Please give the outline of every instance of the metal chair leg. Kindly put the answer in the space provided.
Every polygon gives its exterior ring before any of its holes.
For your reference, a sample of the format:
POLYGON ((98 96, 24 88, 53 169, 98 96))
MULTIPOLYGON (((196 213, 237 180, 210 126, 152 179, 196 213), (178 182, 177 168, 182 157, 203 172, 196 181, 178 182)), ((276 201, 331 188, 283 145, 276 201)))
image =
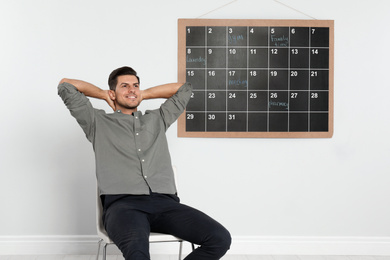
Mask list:
MULTIPOLYGON (((106 260, 107 251, 107 247, 109 244, 110 243, 105 243, 105 245, 103 247, 103 251, 102 256, 103 254, 103 260, 106 260)), ((179 241, 179 254, 178 259, 181 260, 182 258, 182 253, 183 241, 179 241)), ((101 243, 105 240, 101 239, 98 242, 98 249, 97 253, 96 260, 99 260, 100 251, 101 243)), ((192 248, 192 252, 193 251, 195 250, 195 246, 192 242, 191 244, 192 248)))
POLYGON ((107 248, 107 246, 110 244, 106 243, 103 248, 103 260, 106 260, 107 248))
POLYGON ((182 253, 182 249, 183 241, 178 242, 180 243, 179 248, 179 258, 177 259, 181 260, 182 253))
POLYGON ((100 259, 99 258, 101 244, 103 241, 103 239, 100 239, 98 242, 98 249, 96 257, 96 260, 100 259))

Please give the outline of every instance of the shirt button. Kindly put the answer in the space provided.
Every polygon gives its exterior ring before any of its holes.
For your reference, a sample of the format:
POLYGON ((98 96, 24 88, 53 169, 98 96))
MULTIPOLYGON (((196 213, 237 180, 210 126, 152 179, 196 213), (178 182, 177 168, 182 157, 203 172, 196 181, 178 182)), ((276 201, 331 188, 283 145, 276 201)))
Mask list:
POLYGON ((137 137, 139 134, 140 133, 136 133, 137 137))
POLYGON ((138 149, 139 153, 141 150, 142 149, 138 149))
POLYGON ((142 158, 142 162, 145 162, 144 158, 143 160, 142 158))
POLYGON ((138 119, 137 115, 135 118, 136 119, 138 119))
POLYGON ((147 176, 144 176, 145 179, 147 179, 147 176))

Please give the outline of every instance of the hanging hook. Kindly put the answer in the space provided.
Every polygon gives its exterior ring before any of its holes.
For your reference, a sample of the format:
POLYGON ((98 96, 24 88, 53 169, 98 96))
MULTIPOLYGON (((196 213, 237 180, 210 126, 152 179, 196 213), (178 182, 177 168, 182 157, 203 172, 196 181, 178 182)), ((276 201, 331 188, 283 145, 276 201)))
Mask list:
POLYGON ((276 2, 295 11, 300 13, 304 15, 313 19, 317 20, 317 19, 311 16, 296 9, 281 2, 277 0, 273 0, 276 2))
POLYGON ((238 1, 239 0, 234 0, 230 2, 221 6, 210 11, 202 15, 197 17, 197 19, 202 17, 210 13, 220 9, 224 7, 233 3, 234 2, 238 1))

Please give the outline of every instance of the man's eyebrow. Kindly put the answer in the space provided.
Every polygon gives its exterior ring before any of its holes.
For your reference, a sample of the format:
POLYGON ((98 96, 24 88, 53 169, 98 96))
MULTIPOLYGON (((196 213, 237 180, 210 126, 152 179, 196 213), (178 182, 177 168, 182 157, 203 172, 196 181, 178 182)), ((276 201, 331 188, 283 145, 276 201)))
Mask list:
POLYGON ((129 85, 134 84, 135 85, 139 85, 139 82, 133 83, 123 82, 119 84, 122 85, 129 85))

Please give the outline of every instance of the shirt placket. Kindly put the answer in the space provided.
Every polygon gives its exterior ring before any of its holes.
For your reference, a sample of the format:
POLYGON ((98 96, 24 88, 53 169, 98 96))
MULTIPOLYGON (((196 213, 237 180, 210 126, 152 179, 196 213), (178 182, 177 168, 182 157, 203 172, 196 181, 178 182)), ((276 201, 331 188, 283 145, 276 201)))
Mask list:
POLYGON ((149 185, 147 181, 148 176, 147 174, 147 170, 146 163, 147 163, 144 152, 141 145, 141 135, 142 135, 141 131, 140 112, 135 112, 134 115, 134 126, 135 140, 137 155, 141 165, 141 172, 142 176, 149 187, 149 185))

